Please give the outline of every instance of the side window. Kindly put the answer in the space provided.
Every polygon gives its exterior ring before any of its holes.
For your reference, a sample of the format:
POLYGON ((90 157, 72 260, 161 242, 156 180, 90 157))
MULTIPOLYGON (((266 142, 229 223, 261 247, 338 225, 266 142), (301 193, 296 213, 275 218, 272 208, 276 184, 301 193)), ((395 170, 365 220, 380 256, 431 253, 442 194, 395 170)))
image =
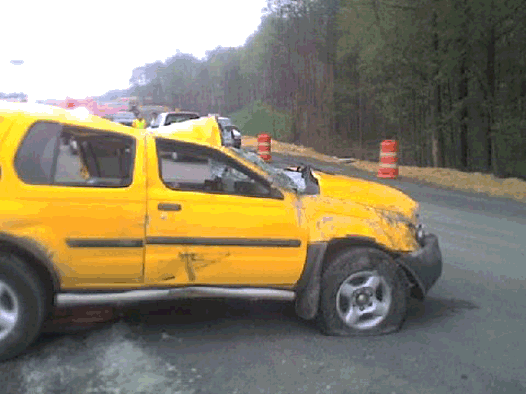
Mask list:
POLYGON ((238 166, 227 157, 211 150, 196 147, 190 148, 164 140, 157 139, 157 151, 159 163, 160 177, 167 187, 175 190, 204 192, 247 196, 254 197, 269 197, 271 189, 243 168, 238 166))
POLYGON ((131 185, 132 179, 135 145, 135 140, 131 137, 102 131, 98 132, 86 129, 65 126, 62 135, 62 141, 70 141, 66 146, 65 142, 59 151, 54 179, 55 184, 101 187, 125 187, 131 185))
POLYGON ((56 123, 40 122, 33 125, 24 139, 17 153, 15 161, 15 168, 21 180, 26 183, 31 184, 50 184, 52 179, 52 168, 58 139, 62 130, 62 126, 56 123))
POLYGON ((168 114, 166 117, 166 119, 164 125, 167 126, 172 124, 181 122, 183 118, 179 115, 168 114))
POLYGON ((130 185, 132 180, 135 141, 132 137, 101 131, 97 131, 53 123, 40 122, 35 124, 27 134, 17 154, 15 162, 15 167, 19 176, 25 183, 34 184, 39 184, 90 187, 124 187, 130 185))

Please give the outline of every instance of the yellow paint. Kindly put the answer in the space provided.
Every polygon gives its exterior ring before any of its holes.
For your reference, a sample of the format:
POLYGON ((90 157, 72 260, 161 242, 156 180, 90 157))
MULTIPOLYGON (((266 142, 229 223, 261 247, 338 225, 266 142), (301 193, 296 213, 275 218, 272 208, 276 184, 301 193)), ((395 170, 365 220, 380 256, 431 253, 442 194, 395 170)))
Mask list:
POLYGON ((410 216, 418 207, 418 203, 399 190, 373 182, 351 178, 339 175, 333 175, 318 173, 315 174, 319 181, 323 196, 328 196, 346 201, 350 201, 376 208, 397 212, 403 215, 410 216))
POLYGON ((150 133, 162 136, 165 138, 172 138, 183 141, 195 143, 196 142, 209 146, 216 147, 221 147, 221 136, 219 127, 216 120, 212 116, 207 118, 201 118, 173 124, 150 133))
POLYGON ((166 272, 178 273, 172 280, 160 282, 164 285, 192 283, 199 284, 294 284, 301 273, 305 259, 308 236, 308 229, 298 226, 297 215, 294 205, 295 196, 287 193, 284 200, 189 192, 172 190, 165 186, 157 175, 158 167, 157 156, 153 136, 148 136, 148 172, 156 175, 149 178, 148 205, 149 225, 147 229, 147 236, 191 237, 195 238, 298 239, 302 241, 301 248, 288 248, 212 246, 146 245, 145 281, 156 284, 166 272), (192 282, 184 272, 185 261, 178 256, 189 252, 204 256, 209 262, 219 260, 203 269, 192 282), (162 212, 158 210, 158 203, 168 203, 181 204, 182 210, 174 212, 162 212))
MULTIPOLYGON (((29 238, 41 245, 53 255, 53 261, 60 275, 62 288, 82 288, 89 285, 99 284, 106 287, 114 283, 136 285, 142 282, 144 251, 140 248, 117 248, 113 249, 81 248, 71 248, 66 245, 66 238, 144 238, 145 196, 145 174, 143 162, 137 161, 132 185, 125 188, 102 188, 38 185, 28 185, 19 180, 14 167, 15 154, 21 140, 31 125, 40 120, 52 121, 99 130, 116 132, 134 137, 139 134, 132 129, 110 122, 94 116, 84 120, 77 119, 66 111, 58 108, 46 108, 41 111, 35 111, 28 114, 1 110, 3 116, 14 118, 14 123, 0 146, 0 164, 2 168, 2 179, 0 183, 0 231, 15 236, 29 238)), ((144 138, 137 138, 137 157, 144 156, 144 138)))
POLYGON ((394 251, 413 251, 418 247, 412 226, 416 225, 416 219, 415 214, 419 208, 418 203, 397 189, 372 182, 343 176, 323 174, 317 172, 313 173, 320 183, 321 194, 317 196, 304 196, 302 200, 311 230, 310 241, 326 241, 336 238, 343 238, 349 236, 362 236, 374 238, 377 243, 394 251))
MULTIPOLYGON (((303 272, 308 243, 350 236, 368 236, 388 249, 400 251, 414 250, 417 246, 408 223, 415 223, 414 214, 419 205, 398 190, 350 178, 315 173, 322 190, 321 195, 299 197, 282 189, 284 200, 171 190, 160 180, 155 139, 162 135, 126 127, 95 116, 80 118, 66 110, 44 106, 24 105, 23 109, 12 106, 0 106, 0 165, 2 172, 0 183, 0 232, 27 239, 39 244, 49 255, 60 276, 62 289, 117 289, 194 284, 264 286, 293 286, 303 272), (14 167, 15 154, 21 141, 33 123, 42 120, 126 135, 135 139, 136 149, 132 184, 128 187, 116 188, 28 185, 19 180, 14 167), (210 245, 158 245, 145 243, 149 237, 230 238, 245 240, 271 239, 278 240, 300 240, 300 247, 283 247, 210 245), (136 239, 144 241, 146 246, 133 248, 71 248, 66 243, 67 238, 84 239, 136 239), (181 211, 159 211, 158 203, 180 204, 181 211)), ((221 145, 217 123, 212 117, 179 124, 163 138, 185 141, 213 148, 234 159, 266 178, 265 172, 221 145)))

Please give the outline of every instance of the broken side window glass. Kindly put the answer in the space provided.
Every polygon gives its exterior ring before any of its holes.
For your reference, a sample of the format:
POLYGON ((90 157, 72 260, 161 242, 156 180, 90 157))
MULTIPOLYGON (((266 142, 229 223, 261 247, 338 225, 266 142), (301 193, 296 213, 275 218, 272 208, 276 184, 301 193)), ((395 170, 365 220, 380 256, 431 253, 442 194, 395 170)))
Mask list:
POLYGON ((300 194, 304 192, 306 187, 305 180, 301 177, 301 173, 297 173, 280 169, 269 164, 262 160, 256 153, 242 149, 230 148, 234 153, 256 165, 268 175, 276 185, 289 191, 295 192, 300 194))
POLYGON ((130 185, 132 181, 135 141, 132 137, 106 132, 100 132, 65 126, 61 138, 63 142, 58 154, 56 170, 54 176, 54 184, 90 187, 124 187, 130 185))
POLYGON ((161 178, 168 187, 178 190, 198 191, 236 195, 270 197, 270 188, 248 174, 244 172, 242 168, 236 168, 228 157, 221 157, 219 153, 211 159, 205 150, 200 153, 200 148, 194 147, 191 151, 175 144, 158 141, 157 147, 160 164, 161 178))

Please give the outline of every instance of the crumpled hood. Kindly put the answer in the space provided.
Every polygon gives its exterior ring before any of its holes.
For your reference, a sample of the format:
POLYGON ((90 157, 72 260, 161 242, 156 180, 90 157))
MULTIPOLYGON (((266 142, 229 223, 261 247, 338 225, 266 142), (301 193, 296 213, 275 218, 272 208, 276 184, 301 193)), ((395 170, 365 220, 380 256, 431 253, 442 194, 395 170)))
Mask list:
POLYGON ((418 203, 411 198, 406 194, 392 187, 369 181, 338 175, 331 175, 319 172, 313 172, 314 176, 318 179, 320 188, 320 196, 323 198, 328 198, 337 200, 350 201, 357 204, 363 205, 376 210, 389 211, 400 214, 413 221, 415 212, 418 208, 418 203))

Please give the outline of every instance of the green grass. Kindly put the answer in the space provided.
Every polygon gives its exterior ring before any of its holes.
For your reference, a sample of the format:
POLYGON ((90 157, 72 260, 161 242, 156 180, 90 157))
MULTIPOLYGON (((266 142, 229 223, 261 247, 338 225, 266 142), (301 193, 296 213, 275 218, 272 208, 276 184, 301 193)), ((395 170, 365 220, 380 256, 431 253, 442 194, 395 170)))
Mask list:
POLYGON ((243 135, 247 135, 256 136, 261 133, 268 133, 273 139, 277 139, 283 141, 288 141, 290 136, 291 124, 290 116, 287 112, 283 111, 274 110, 271 106, 260 101, 257 101, 244 107, 240 110, 229 115, 233 123, 239 127, 243 135))

